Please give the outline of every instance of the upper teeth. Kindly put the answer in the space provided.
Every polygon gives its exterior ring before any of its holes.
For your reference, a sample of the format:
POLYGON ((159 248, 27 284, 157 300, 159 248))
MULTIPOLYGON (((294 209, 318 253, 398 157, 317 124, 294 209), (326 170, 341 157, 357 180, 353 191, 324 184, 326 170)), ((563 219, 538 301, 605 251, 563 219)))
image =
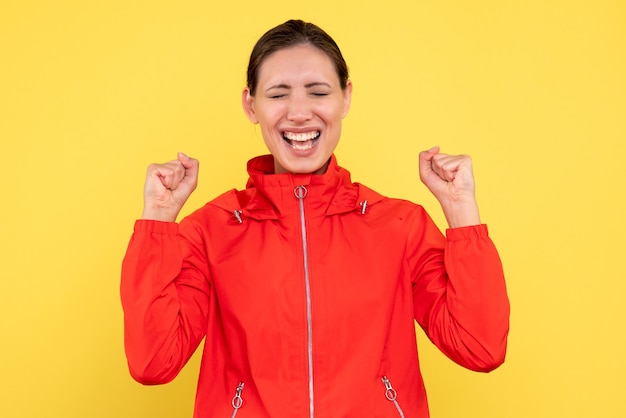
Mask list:
POLYGON ((285 138, 286 138, 292 141, 298 141, 302 142, 311 140, 315 139, 318 135, 319 133, 316 131, 312 132, 306 133, 297 133, 285 132, 284 134, 285 138))

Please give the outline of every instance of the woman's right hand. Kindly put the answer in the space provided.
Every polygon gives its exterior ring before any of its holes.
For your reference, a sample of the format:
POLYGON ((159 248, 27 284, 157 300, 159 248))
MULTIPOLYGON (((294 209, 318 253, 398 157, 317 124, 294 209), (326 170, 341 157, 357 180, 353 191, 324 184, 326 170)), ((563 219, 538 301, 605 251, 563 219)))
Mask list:
POLYGON ((177 159, 161 164, 152 164, 148 167, 146 180, 144 188, 144 207, 142 219, 157 220, 167 222, 175 222, 180 211, 188 198, 197 186, 199 161, 179 152, 177 159))

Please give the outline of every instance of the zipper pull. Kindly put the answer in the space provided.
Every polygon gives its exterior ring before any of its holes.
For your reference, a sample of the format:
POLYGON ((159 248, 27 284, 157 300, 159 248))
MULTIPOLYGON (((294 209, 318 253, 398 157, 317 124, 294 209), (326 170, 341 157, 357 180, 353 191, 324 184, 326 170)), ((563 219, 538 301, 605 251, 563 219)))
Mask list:
POLYGON ((236 390, 236 393, 231 402, 232 405, 235 410, 237 410, 241 407, 243 403, 243 399, 241 395, 244 387, 244 383, 240 382, 236 390))
POLYGON ((397 397, 397 393, 396 392, 393 388, 387 376, 382 376, 382 380, 386 389, 385 394, 386 398, 390 401, 395 401, 397 397))
POLYGON ((302 185, 301 185, 294 188, 294 193, 295 197, 301 200, 305 198, 308 192, 308 191, 306 187, 302 185))

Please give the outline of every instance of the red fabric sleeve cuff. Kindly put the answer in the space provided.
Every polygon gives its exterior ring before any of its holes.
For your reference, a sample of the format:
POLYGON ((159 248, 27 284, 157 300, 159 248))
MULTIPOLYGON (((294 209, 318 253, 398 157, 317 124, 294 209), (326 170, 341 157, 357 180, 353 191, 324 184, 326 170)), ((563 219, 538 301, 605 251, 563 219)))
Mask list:
POLYGON ((479 225, 475 225, 456 228, 449 228, 446 230, 446 234, 448 241, 456 241, 478 239, 484 238, 489 236, 488 229, 486 224, 481 224, 479 225))
POLYGON ((167 222, 152 220, 139 219, 135 221, 134 230, 135 233, 152 233, 168 235, 178 235, 178 224, 174 222, 167 222))

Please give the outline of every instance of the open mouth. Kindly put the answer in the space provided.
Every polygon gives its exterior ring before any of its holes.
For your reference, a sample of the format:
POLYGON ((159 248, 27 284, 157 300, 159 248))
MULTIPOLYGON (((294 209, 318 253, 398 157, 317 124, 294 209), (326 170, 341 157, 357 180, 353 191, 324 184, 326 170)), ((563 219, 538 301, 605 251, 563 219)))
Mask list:
POLYGON ((283 138, 292 148, 296 150, 303 151, 310 149, 317 143, 321 135, 321 131, 315 131, 311 132, 303 133, 283 132, 283 138))

